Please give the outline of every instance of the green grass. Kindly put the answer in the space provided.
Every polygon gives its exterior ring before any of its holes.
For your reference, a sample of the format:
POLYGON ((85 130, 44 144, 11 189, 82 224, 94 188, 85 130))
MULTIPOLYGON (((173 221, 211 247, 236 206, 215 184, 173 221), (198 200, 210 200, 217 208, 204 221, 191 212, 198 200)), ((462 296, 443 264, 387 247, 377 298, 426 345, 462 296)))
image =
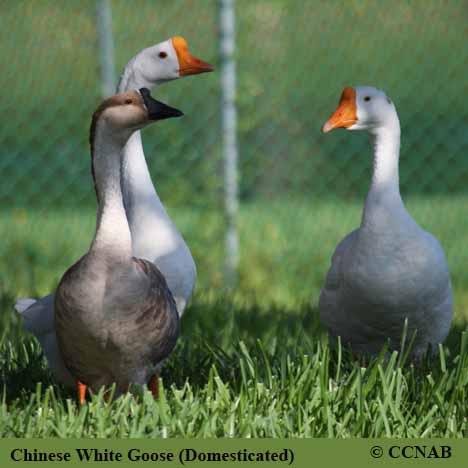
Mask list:
POLYGON ((243 309, 232 305, 228 300, 216 304, 196 303, 188 313, 192 316, 184 324, 183 338, 163 374, 164 390, 159 401, 155 403, 148 393, 138 397, 126 396, 109 405, 103 402, 102 395, 95 396, 82 410, 78 408, 72 395, 50 384, 50 379, 41 367, 40 350, 30 339, 21 339, 13 346, 4 341, 1 347, 2 377, 5 390, 0 410, 0 436, 58 437, 165 437, 176 436, 199 437, 237 436, 250 437, 339 437, 366 436, 423 437, 427 436, 464 437, 468 435, 466 402, 468 379, 468 346, 466 333, 461 340, 459 329, 457 346, 420 368, 399 364, 395 353, 387 363, 381 358, 375 360, 366 368, 361 368, 343 348, 331 350, 323 334, 317 327, 315 310, 305 308, 293 318, 284 310, 243 309), (215 338, 227 344, 226 348, 214 344, 215 338))
MULTIPOLYGON (((286 198, 282 201, 242 202, 239 224, 242 251, 239 284, 236 296, 241 302, 294 307, 301 304, 315 305, 335 247, 346 234, 360 224, 363 199, 346 201, 315 197, 302 199, 286 198)), ((43 209, 4 209, 0 215, 0 230, 2 237, 0 248, 0 293, 13 297, 24 295, 38 296, 53 289, 63 273, 88 247, 95 228, 95 208, 54 210, 43 209)), ((454 285, 457 319, 464 323, 468 318, 468 221, 467 217, 468 195, 460 196, 405 197, 408 209, 420 225, 434 234, 440 241, 447 255, 454 285)), ((223 234, 224 224, 221 209, 198 208, 190 206, 173 208, 169 205, 168 210, 186 239, 196 260, 198 269, 197 290, 203 294, 223 288, 223 234)), ((160 194, 164 200, 171 192, 160 194)))
POLYGON ((12 312, 13 299, 19 295, 42 295, 52 290, 63 272, 87 247, 94 228, 94 210, 52 211, 9 209, 0 214, 0 313, 2 328, 0 343, 0 375, 3 395, 0 407, 0 437, 96 437, 165 437, 176 436, 199 437, 239 436, 250 437, 387 437, 466 437, 468 433, 468 338, 464 332, 468 319, 468 264, 464 248, 466 241, 464 215, 467 201, 463 196, 408 199, 408 207, 419 222, 438 236, 447 252, 455 288, 456 318, 450 335, 439 356, 416 368, 394 353, 388 361, 380 357, 362 368, 345 347, 330 347, 326 333, 320 327, 316 305, 320 288, 334 247, 341 237, 360 222, 360 203, 318 199, 247 203, 241 209, 242 257, 238 287, 232 292, 222 290, 222 217, 216 211, 189 209, 169 210, 185 235, 196 258, 199 274, 196 297, 182 320, 182 336, 162 375, 165 390, 160 400, 154 403, 149 394, 122 397, 110 405, 98 394, 83 408, 77 408, 74 396, 56 384, 46 368, 39 345, 32 337, 24 333, 18 318, 12 312))

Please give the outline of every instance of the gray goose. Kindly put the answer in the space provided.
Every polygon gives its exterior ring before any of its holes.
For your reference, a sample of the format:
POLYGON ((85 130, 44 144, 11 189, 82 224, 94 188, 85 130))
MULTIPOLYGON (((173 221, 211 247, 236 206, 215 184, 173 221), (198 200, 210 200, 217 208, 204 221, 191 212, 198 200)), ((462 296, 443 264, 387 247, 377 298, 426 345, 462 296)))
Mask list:
POLYGON ((372 181, 365 203, 360 227, 345 237, 336 248, 319 302, 321 320, 331 334, 350 344, 357 354, 377 355, 387 342, 392 349, 400 350, 403 328, 407 320, 407 338, 415 337, 409 356, 416 362, 420 361, 429 348, 435 353, 448 335, 453 315, 453 295, 449 270, 445 254, 438 240, 419 226, 407 210, 402 199, 399 186, 400 124, 395 105, 385 92, 374 87, 357 86, 344 88, 338 107, 322 128, 325 133, 341 128, 353 131, 366 131, 370 133, 374 146, 374 160, 372 181))
POLYGON ((131 384, 148 385, 154 396, 158 397, 158 367, 173 349, 179 334, 179 317, 174 299, 163 275, 152 262, 132 256, 131 236, 123 202, 121 186, 121 164, 122 150, 131 135, 153 121, 182 116, 181 112, 153 99, 146 87, 116 95, 102 102, 93 116, 90 132, 92 168, 98 203, 96 232, 88 252, 64 274, 57 289, 55 299, 55 323, 58 345, 66 366, 76 381, 80 405, 84 403, 87 387, 94 392, 116 383, 116 396, 128 391, 131 384))

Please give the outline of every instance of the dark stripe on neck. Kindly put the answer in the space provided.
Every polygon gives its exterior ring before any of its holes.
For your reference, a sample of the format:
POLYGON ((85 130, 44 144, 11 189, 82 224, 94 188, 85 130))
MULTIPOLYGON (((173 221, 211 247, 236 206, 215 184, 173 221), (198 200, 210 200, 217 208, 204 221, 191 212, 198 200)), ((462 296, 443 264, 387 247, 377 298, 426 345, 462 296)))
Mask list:
POLYGON ((102 114, 106 109, 119 105, 119 101, 112 96, 101 103, 93 114, 89 132, 89 140, 91 159, 91 175, 92 173, 94 187, 98 203, 99 203, 99 195, 96 181, 94 165, 95 145, 95 141, 97 125, 100 118, 102 114))

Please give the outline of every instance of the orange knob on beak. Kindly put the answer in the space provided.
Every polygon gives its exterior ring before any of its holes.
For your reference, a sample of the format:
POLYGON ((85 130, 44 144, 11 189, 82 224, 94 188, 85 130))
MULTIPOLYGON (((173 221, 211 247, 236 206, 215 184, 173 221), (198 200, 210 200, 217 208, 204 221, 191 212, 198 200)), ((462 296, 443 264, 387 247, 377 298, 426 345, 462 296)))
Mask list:
POLYGON ((179 36, 176 36, 171 39, 178 58, 179 64, 179 72, 180 76, 185 76, 194 74, 198 74, 206 72, 210 72, 214 70, 214 67, 208 63, 201 60, 197 58, 190 54, 187 43, 183 37, 179 36))
POLYGON ((337 128, 347 128, 353 125, 357 122, 356 93, 355 89, 351 87, 347 87, 343 90, 339 104, 336 110, 322 127, 322 132, 327 133, 337 128))

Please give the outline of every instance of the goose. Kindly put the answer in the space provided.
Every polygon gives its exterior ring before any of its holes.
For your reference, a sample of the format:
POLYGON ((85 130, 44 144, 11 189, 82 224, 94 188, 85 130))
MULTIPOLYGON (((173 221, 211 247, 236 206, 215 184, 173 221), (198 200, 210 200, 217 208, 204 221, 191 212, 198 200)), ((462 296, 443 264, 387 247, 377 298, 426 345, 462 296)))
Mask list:
POLYGON ((121 160, 125 144, 132 133, 155 121, 183 115, 181 112, 153 99, 147 87, 122 93, 105 100, 97 109, 93 116, 90 132, 92 171, 98 202, 96 232, 88 252, 64 273, 55 293, 55 323, 58 345, 66 367, 76 380, 80 405, 84 402, 86 388, 96 392, 115 383, 118 395, 128 390, 132 384, 148 385, 157 398, 157 368, 175 346, 179 331, 179 317, 174 298, 163 275, 153 262, 134 256, 130 229, 124 205, 121 186, 121 160))
MULTIPOLYGON (((190 251, 183 238, 165 210, 152 182, 144 154, 140 131, 135 131, 130 137, 123 149, 122 168, 122 187, 125 207, 132 237, 132 246, 134 255, 155 263, 164 276, 175 299, 179 315, 182 316, 193 290, 196 278, 196 267, 190 251)), ((186 40, 180 36, 175 36, 170 39, 142 50, 128 62, 124 69, 116 91, 121 93, 131 89, 149 88, 177 78, 213 71, 214 67, 190 54, 186 40)), ((54 294, 50 294, 40 299, 18 298, 15 304, 15 310, 22 316, 25 329, 34 334, 41 345, 49 366, 57 381, 68 387, 74 386, 74 380, 65 366, 58 349, 54 325, 54 294)))
POLYGON ((406 210, 400 194, 399 181, 400 123, 394 104, 384 91, 372 87, 358 86, 344 89, 337 109, 323 126, 322 131, 326 133, 338 128, 349 130, 366 130, 371 135, 374 145, 374 159, 372 181, 365 203, 360 227, 346 236, 336 248, 319 300, 320 319, 332 336, 339 336, 358 354, 376 355, 388 341, 390 349, 399 349, 404 323, 408 321, 407 337, 414 337, 410 357, 416 361, 421 359, 429 348, 435 351, 439 343, 443 343, 449 331, 453 315, 453 296, 449 271, 444 251, 435 237, 421 228, 406 210))

